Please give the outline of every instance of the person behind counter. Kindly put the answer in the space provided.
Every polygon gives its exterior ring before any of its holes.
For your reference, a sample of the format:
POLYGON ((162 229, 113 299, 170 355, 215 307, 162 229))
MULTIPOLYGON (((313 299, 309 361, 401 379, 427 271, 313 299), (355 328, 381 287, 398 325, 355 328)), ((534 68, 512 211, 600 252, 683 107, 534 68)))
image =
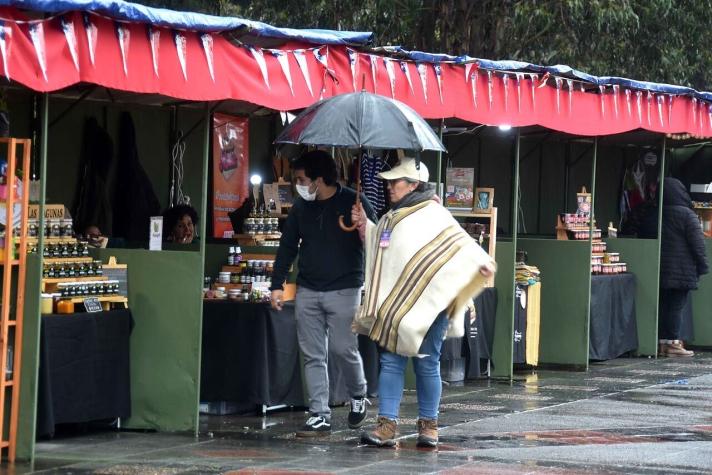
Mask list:
POLYGON ((195 228, 198 223, 198 215, 195 209, 189 205, 181 204, 169 208, 163 213, 164 223, 164 235, 166 241, 182 244, 189 244, 197 241, 197 237, 195 233, 195 228))
MULTIPOLYGON (((283 284, 294 259, 299 254, 295 311, 298 341, 304 358, 304 368, 310 415, 303 429, 296 433, 300 438, 329 434, 331 429, 327 361, 332 361, 340 366, 352 399, 348 422, 349 428, 359 428, 363 423, 367 415, 366 382, 356 335, 351 332, 351 323, 359 303, 364 276, 363 266, 364 250, 358 233, 344 231, 339 225, 339 215, 349 216, 356 197, 356 192, 337 183, 336 165, 331 156, 323 151, 312 151, 303 155, 292 164, 297 190, 301 198, 296 200, 285 223, 275 263, 271 289, 272 306, 279 311, 282 307, 283 284)), ((375 220, 375 213, 363 193, 361 199, 368 216, 375 220)))

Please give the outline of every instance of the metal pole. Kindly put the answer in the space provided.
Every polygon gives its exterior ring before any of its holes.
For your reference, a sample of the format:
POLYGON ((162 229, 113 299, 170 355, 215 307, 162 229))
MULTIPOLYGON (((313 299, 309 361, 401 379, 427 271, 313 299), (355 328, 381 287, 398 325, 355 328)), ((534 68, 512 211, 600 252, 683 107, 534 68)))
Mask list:
POLYGON ((597 160, 598 137, 595 137, 593 147, 592 168, 591 191, 591 214, 589 236, 589 244, 592 245, 593 237, 593 231, 595 227, 594 223, 595 219, 595 212, 594 214, 595 206, 596 184, 597 160))
POLYGON ((518 128, 517 130, 515 146, 513 176, 514 174, 513 187, 514 187, 512 195, 512 235, 514 251, 516 256, 517 237, 518 231, 519 198, 520 174, 520 150, 521 138, 520 129, 518 128))
MULTIPOLYGON (((663 206, 664 188, 664 184, 666 161, 666 136, 663 134, 662 146, 662 150, 660 162, 660 167, 658 193, 658 204, 657 239, 657 275, 659 280, 661 269, 661 256, 662 234, 663 206)), ((658 329, 659 313, 659 302, 660 294, 659 285, 655 289, 655 294, 656 318, 654 328, 658 329)), ((659 337, 656 330, 656 335, 659 337)))
MULTIPOLYGON (((203 163, 201 201, 201 209, 202 223, 200 227, 201 231, 200 248, 200 268, 196 281, 197 288, 202 289, 203 285, 203 277, 205 265, 206 244, 207 236, 207 219, 209 167, 211 136, 212 126, 210 104, 206 102, 205 111, 203 137, 204 142, 203 147, 203 163)), ((199 412, 200 376, 198 373, 197 382, 197 393, 198 397, 195 403, 194 436, 198 438, 199 432, 199 412)), ((203 308, 201 304, 200 309, 199 331, 202 333, 203 308)), ((202 349, 198 348, 198 355, 201 354, 202 349)), ((201 368, 199 363, 198 368, 201 368)))
MULTIPOLYGON (((444 198, 440 192, 441 188, 442 172, 442 151, 438 151, 437 162, 437 180, 436 185, 437 187, 436 192, 441 199, 444 198)), ((444 124, 444 119, 441 119, 439 131, 439 139, 442 144, 444 124)))

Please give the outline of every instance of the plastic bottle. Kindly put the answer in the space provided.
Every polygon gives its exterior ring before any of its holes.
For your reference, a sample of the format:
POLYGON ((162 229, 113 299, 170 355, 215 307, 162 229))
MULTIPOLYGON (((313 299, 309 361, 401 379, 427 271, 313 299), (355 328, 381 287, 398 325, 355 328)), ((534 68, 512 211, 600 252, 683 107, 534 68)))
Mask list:
POLYGON ((228 259, 228 265, 232 266, 235 265, 235 248, 234 246, 230 246, 229 248, 228 259))

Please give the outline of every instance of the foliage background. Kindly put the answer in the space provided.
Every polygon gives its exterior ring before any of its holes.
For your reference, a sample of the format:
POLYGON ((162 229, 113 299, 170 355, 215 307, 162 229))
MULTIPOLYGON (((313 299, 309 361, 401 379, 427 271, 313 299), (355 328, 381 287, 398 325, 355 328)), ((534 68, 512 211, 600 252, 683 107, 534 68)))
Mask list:
POLYGON ((712 91, 712 29, 708 26, 712 15, 712 0, 315 0, 137 0, 143 4, 221 15, 239 16, 285 27, 337 29, 374 32, 376 45, 400 45, 407 49, 457 54, 497 60, 513 59, 548 65, 565 64, 595 75, 620 76, 642 80, 690 86, 700 90, 712 91))

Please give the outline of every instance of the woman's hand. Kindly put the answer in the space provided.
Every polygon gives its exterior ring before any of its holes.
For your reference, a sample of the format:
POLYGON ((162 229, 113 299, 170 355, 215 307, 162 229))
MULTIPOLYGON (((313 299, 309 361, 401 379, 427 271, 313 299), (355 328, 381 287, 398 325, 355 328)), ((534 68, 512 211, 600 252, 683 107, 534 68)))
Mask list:
POLYGON ((479 271, 481 275, 487 278, 491 277, 494 273, 495 271, 495 267, 490 263, 486 263, 481 267, 479 271))

